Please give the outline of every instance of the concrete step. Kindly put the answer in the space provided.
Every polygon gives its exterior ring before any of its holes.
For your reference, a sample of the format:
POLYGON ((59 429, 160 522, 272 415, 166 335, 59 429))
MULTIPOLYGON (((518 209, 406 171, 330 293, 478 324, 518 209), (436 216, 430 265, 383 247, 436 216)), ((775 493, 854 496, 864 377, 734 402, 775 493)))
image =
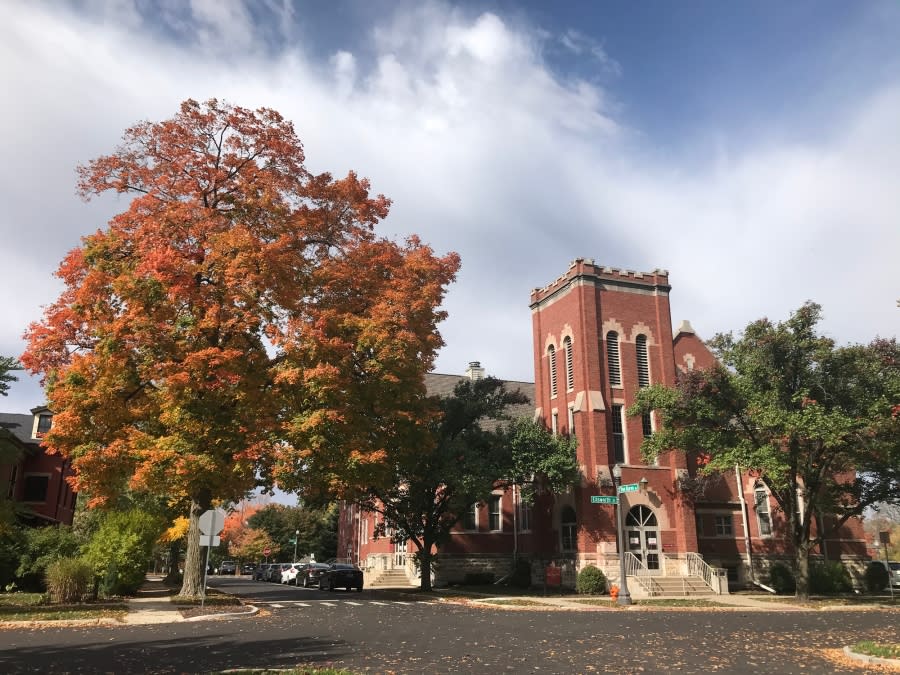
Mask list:
MULTIPOLYGON (((691 597, 702 596, 710 596, 715 594, 700 577, 654 576, 650 578, 654 596, 660 595, 669 596, 691 597)), ((633 583, 637 585, 640 583, 636 577, 631 577, 629 581, 630 586, 633 578, 633 583)))

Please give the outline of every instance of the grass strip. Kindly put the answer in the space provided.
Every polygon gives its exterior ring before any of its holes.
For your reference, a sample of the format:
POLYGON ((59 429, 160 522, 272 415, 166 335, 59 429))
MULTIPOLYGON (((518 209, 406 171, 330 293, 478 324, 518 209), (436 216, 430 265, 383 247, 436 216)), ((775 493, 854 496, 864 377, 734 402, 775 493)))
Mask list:
POLYGON ((900 659, 900 644, 877 643, 873 641, 860 641, 851 647, 851 650, 857 653, 881 658, 896 659, 900 659))

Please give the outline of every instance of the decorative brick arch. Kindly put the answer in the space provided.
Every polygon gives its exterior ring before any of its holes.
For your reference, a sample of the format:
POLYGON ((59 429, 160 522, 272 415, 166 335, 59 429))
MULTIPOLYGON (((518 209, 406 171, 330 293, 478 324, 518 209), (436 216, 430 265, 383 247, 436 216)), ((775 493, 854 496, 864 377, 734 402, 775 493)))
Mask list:
POLYGON ((621 342, 625 337, 625 331, 621 323, 615 319, 607 319, 602 325, 602 332, 601 339, 605 341, 606 340, 606 336, 611 330, 617 333, 621 342))
POLYGON ((564 342, 566 337, 569 337, 574 345, 576 341, 575 339, 574 332, 570 324, 564 324, 564 325, 560 334, 560 345, 564 342))
POLYGON ((635 343, 638 335, 642 335, 646 336, 648 346, 656 344, 656 341, 649 326, 642 322, 638 322, 633 326, 628 342, 635 343))
POLYGON ((558 342, 553 334, 548 333, 543 350, 545 356, 550 346, 553 346, 554 350, 559 351, 559 345, 562 341, 558 342))

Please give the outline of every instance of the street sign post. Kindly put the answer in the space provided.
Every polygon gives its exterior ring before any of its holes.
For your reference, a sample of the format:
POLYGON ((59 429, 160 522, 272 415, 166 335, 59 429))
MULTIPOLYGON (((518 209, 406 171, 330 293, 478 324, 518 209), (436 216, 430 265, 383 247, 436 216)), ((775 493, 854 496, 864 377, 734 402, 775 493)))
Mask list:
POLYGON ((618 504, 618 497, 614 496, 602 496, 593 495, 591 498, 591 504, 618 504))
POLYGON ((201 546, 206 546, 206 558, 204 567, 203 584, 203 592, 201 598, 201 608, 205 603, 209 562, 210 549, 214 546, 219 544, 219 538, 217 535, 223 530, 225 521, 226 513, 223 509, 211 509, 204 512, 199 519, 199 526, 202 534, 201 539, 201 546))
POLYGON ((633 483, 631 484, 623 484, 618 487, 618 493, 620 494, 632 492, 637 492, 639 489, 639 483, 633 483))

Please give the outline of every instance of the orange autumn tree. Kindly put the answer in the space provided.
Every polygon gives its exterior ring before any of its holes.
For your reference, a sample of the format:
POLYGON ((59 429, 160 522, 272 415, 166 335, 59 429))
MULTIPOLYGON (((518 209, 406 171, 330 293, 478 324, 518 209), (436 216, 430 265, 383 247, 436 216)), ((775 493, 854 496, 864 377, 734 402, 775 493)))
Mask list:
POLYGON ((21 362, 32 372, 42 374, 55 422, 44 443, 72 460, 76 486, 101 504, 126 487, 190 501, 183 595, 196 597, 201 591, 198 518, 214 499, 234 502, 255 486, 259 476, 274 472, 289 480, 289 468, 327 450, 325 464, 333 470, 375 463, 382 457, 381 435, 348 428, 364 423, 370 407, 378 400, 379 429, 409 425, 417 399, 403 390, 417 391, 441 341, 435 326, 445 316, 438 308, 459 264, 456 254, 439 257, 414 237, 400 244, 375 236, 374 225, 388 214, 389 199, 369 196, 369 183, 352 172, 342 179, 307 171, 302 146, 291 124, 271 109, 250 110, 211 100, 205 103, 187 100, 171 120, 141 123, 127 130, 120 148, 79 168, 79 191, 86 199, 109 190, 134 196, 128 207, 66 256, 57 273, 66 286, 58 299, 27 332, 28 346, 21 362), (341 424, 349 444, 337 449, 316 440, 341 424), (342 390, 345 369, 353 368, 352 389, 342 390))

